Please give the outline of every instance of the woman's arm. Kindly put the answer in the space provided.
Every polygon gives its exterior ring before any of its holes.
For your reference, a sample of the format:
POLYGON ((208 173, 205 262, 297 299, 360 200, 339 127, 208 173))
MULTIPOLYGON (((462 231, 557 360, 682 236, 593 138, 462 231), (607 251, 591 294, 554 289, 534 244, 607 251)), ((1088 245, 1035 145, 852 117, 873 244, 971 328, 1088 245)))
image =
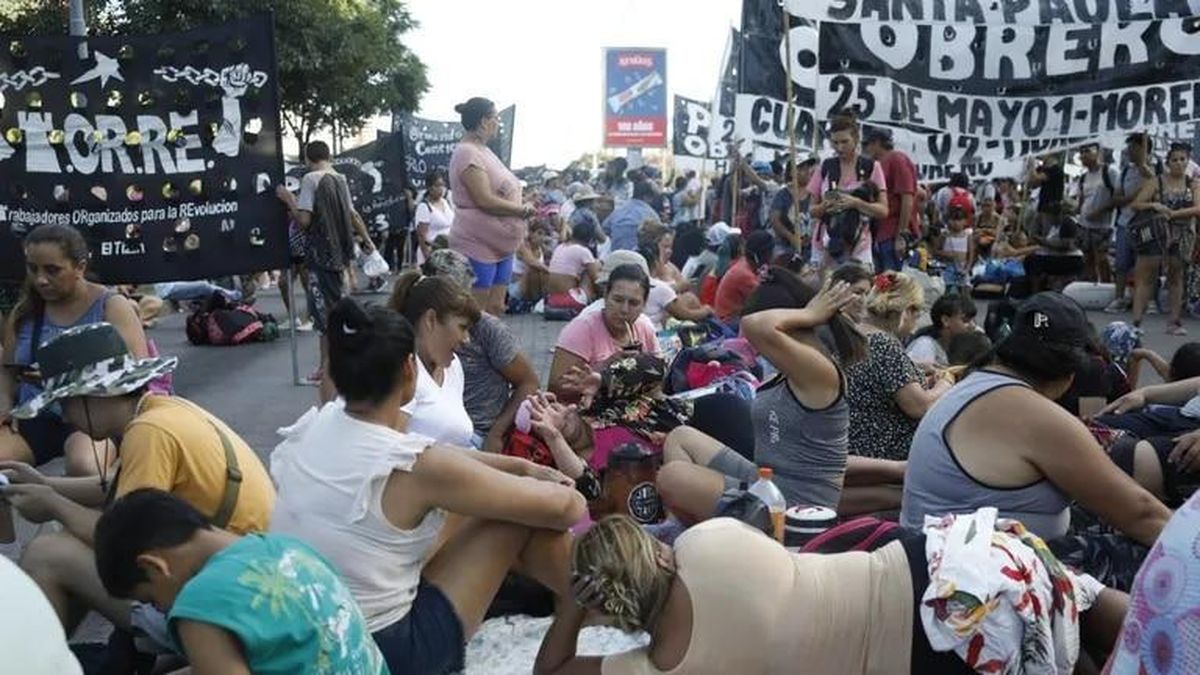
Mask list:
POLYGON ((483 450, 487 452, 501 452, 504 436, 512 426, 518 408, 525 398, 537 392, 539 388, 539 380, 537 374, 527 356, 519 352, 515 358, 498 371, 511 386, 511 393, 505 405, 495 419, 483 445, 483 450))
POLYGON ((857 197, 847 194, 843 195, 843 201, 848 207, 856 210, 872 219, 885 219, 888 215, 887 190, 879 190, 874 201, 868 202, 857 197))
POLYGON ((579 632, 583 625, 587 610, 577 604, 573 598, 558 598, 554 620, 544 637, 533 667, 533 675, 601 675, 603 657, 587 657, 577 656, 577 642, 579 632))
POLYGON ((1147 180, 1141 187, 1130 205, 1131 208, 1136 211, 1155 210, 1160 212, 1169 213, 1169 210, 1162 204, 1158 201, 1158 182, 1155 180, 1147 180))
POLYGON ((1173 382, 1139 388, 1121 397, 1104 408, 1097 414, 1122 414, 1133 411, 1139 410, 1148 404, 1155 403, 1174 405, 1182 405, 1200 393, 1200 377, 1196 377, 1173 382))
POLYGON ((784 373, 797 393, 810 401, 825 401, 812 407, 821 407, 828 404, 831 392, 839 392, 841 384, 841 374, 833 362, 819 347, 819 342, 812 333, 813 329, 828 322, 852 297, 847 284, 839 282, 833 285, 828 284, 802 309, 778 309, 762 311, 741 318, 741 330, 757 351, 784 373), (791 336, 793 332, 800 334, 804 339, 791 336))
POLYGON ((1140 374, 1140 365, 1143 361, 1148 362, 1164 382, 1170 381, 1170 364, 1162 356, 1149 349, 1139 348, 1133 350, 1130 356, 1128 370, 1128 382, 1136 383, 1140 374))
POLYGON ((707 305, 700 305, 692 306, 682 302, 678 297, 666 306, 666 310, 669 315, 674 318, 683 321, 702 321, 713 316, 713 309, 707 305))
POLYGON ((564 376, 575 368, 589 369, 587 361, 577 355, 560 348, 556 348, 551 365, 547 389, 560 400, 569 403, 577 401, 582 393, 570 387, 564 380, 564 376))
POLYGON ((517 253, 518 258, 529 268, 543 272, 548 273, 549 269, 545 262, 535 255, 529 247, 527 241, 522 241, 518 248, 517 253))
POLYGON ((487 465, 467 451, 447 446, 435 445, 423 451, 410 471, 395 471, 390 477, 383 496, 383 509, 389 520, 401 528, 411 528, 421 521, 429 510, 438 508, 467 517, 479 517, 510 522, 536 528, 565 531, 584 517, 586 506, 583 496, 567 485, 522 477, 499 471, 487 465))
POLYGON ((968 240, 968 251, 966 257, 966 267, 968 274, 975 264, 977 255, 977 245, 974 237, 970 237, 968 240))
POLYGON ((15 366, 16 342, 15 331, 10 317, 5 317, 2 327, 0 346, 0 425, 7 424, 10 420, 9 415, 15 403, 18 384, 16 368, 10 366, 15 366))
POLYGON ((1022 417, 1021 430, 1013 440, 1013 447, 1024 447, 1027 460, 1070 498, 1127 536, 1147 546, 1152 546, 1171 515, 1170 510, 1111 461, 1082 423, 1058 406, 1047 405, 1031 408, 1022 417))
POLYGON ((903 483, 906 467, 906 462, 862 457, 853 455, 848 457, 844 481, 844 487, 853 487, 903 483))
POLYGON ((897 405, 905 415, 913 419, 921 419, 928 410, 932 407, 941 396, 953 386, 953 382, 948 378, 941 378, 931 389, 926 389, 918 383, 914 382, 904 386, 894 394, 894 399, 897 405))
POLYGON ((148 354, 147 342, 142 323, 135 306, 130 300, 122 296, 113 294, 109 297, 105 306, 105 320, 114 326, 135 358, 146 358, 148 354))
POLYGON ((501 217, 509 217, 518 218, 527 217, 532 214, 532 209, 518 202, 512 202, 501 198, 494 193, 488 177, 482 168, 472 165, 463 170, 459 176, 473 203, 481 210, 490 215, 501 217))
POLYGON ((423 255, 427 260, 431 255, 432 251, 431 246, 427 239, 429 227, 429 221, 418 222, 416 226, 416 230, 418 245, 423 255))

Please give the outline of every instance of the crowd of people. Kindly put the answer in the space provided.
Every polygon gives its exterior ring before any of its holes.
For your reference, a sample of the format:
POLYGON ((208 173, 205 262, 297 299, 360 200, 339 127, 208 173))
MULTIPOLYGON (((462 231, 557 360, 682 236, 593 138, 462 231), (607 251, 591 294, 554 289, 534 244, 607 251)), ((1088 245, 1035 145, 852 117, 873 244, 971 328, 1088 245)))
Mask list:
POLYGON ((177 358, 158 354, 129 298, 88 280, 88 246, 74 228, 46 224, 25 237, 27 278, 20 301, 4 322, 0 407, 0 503, 32 523, 58 522, 25 545, 16 567, 0 559, 0 589, 22 603, 0 610, 7 660, 31 674, 80 672, 66 641, 89 610, 114 624, 103 672, 290 673, 449 673, 463 670, 465 646, 506 593, 524 606, 549 596, 554 617, 532 668, 535 673, 741 673, 1200 672, 1189 621, 1200 609, 1200 349, 1190 342, 1166 359, 1141 345, 1141 321, 1164 278, 1173 335, 1182 329, 1200 194, 1188 148, 1172 145, 1161 172, 1153 167, 1149 136, 1131 135, 1124 169, 1109 168, 1094 145, 1080 151, 1084 174, 1068 182, 1063 157, 1032 159, 1025 179, 925 186, 887 133, 839 116, 827 130, 835 156, 771 163, 734 159, 730 172, 708 183, 690 172, 665 185, 658 171, 614 159, 600 175, 566 172, 523 183, 487 148, 498 127, 495 105, 478 97, 458 106, 466 132, 446 170, 431 172, 412 223, 414 265, 395 276, 386 303, 350 298, 348 274, 359 251, 398 247, 371 240, 321 142, 306 148, 310 169, 297 196, 279 191, 300 236, 308 310, 321 338, 318 403, 285 429, 264 461, 229 424, 172 391, 177 358), (1076 278, 1102 279, 1116 273, 1115 310, 1133 273, 1133 320, 1095 328, 1068 286, 1076 278), (565 322, 543 374, 502 316, 532 310, 565 322), (607 657, 577 654, 578 634, 588 622, 648 633, 648 646, 607 657), (61 455, 66 476, 48 476, 37 467, 61 455), (1145 362, 1165 383, 1138 387, 1145 362), (829 513, 820 529, 802 525, 809 512, 829 513), (982 327, 976 300, 992 295, 982 327))

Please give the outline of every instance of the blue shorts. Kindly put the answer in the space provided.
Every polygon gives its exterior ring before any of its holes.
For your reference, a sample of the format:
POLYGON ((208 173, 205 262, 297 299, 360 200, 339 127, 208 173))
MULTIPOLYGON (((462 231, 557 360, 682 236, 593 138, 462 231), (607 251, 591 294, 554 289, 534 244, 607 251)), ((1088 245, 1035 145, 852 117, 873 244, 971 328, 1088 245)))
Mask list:
POLYGON ((468 260, 475 273, 474 289, 487 289, 497 286, 505 286, 511 281, 513 273, 514 256, 510 255, 499 261, 493 263, 481 262, 469 257, 468 260))
POLYGON ((409 612, 403 619, 374 633, 373 637, 383 656, 392 675, 436 675, 461 672, 464 668, 465 656, 465 643, 462 625, 451 603, 441 590, 422 579, 409 612))

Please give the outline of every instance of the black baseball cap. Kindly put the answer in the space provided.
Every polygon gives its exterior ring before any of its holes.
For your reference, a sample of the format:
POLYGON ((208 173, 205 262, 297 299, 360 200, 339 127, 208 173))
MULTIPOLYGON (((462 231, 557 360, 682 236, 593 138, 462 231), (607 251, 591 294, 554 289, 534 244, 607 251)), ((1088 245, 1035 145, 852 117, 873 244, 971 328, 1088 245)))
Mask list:
POLYGON ((1089 323, 1084 311, 1076 301, 1060 293, 1054 292, 1041 292, 1027 299, 1018 308, 1014 321, 1012 337, 1030 337, 1043 343, 1082 348, 1086 347, 1090 339, 1089 323))

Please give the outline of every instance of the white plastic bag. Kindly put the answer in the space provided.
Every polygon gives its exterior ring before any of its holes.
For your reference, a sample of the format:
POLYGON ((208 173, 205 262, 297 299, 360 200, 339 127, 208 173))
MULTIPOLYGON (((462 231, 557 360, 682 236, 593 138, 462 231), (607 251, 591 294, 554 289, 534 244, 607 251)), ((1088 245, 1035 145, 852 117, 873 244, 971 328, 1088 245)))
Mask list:
POLYGON ((379 251, 376 249, 363 259, 361 266, 364 273, 369 277, 379 277, 388 273, 390 268, 379 251))

